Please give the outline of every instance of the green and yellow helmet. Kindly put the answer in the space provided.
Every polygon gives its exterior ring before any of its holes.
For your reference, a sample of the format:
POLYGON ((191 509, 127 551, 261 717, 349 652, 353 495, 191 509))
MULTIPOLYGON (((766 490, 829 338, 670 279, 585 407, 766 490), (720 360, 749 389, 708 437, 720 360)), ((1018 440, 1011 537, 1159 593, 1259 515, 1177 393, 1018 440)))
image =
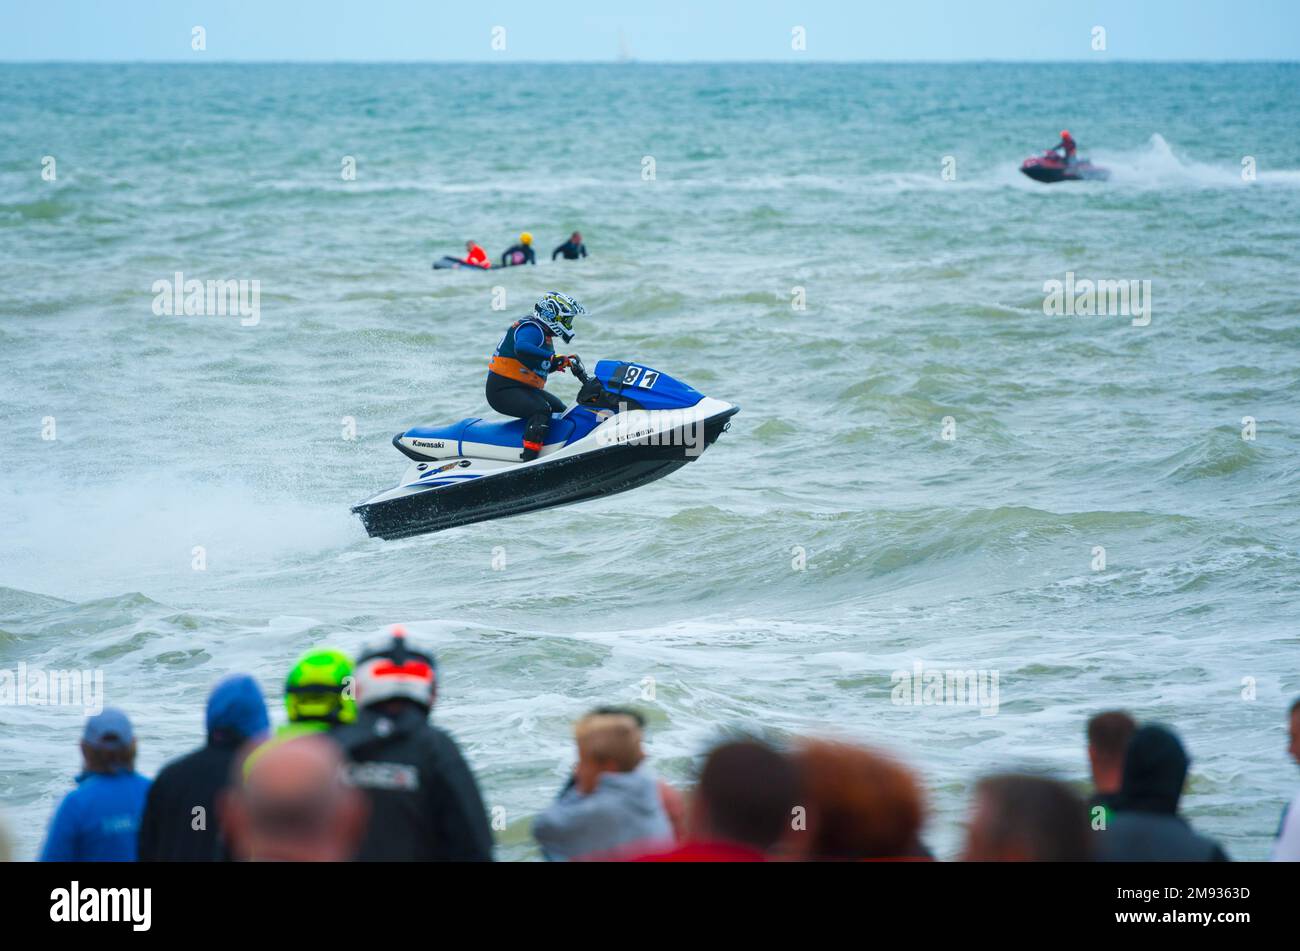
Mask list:
POLYGON ((356 709, 352 660, 345 654, 335 649, 324 648, 310 651, 301 657, 290 671, 285 684, 285 705, 290 722, 295 724, 314 723, 330 725, 354 722, 356 718, 356 709))

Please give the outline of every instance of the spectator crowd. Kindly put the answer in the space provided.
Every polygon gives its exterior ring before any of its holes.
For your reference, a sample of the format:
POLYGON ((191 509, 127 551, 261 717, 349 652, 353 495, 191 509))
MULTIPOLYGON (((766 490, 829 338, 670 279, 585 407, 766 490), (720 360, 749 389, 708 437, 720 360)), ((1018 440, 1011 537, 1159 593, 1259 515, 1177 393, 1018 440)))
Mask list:
MULTIPOLYGON (((493 830, 476 778, 450 734, 429 722, 439 691, 436 659, 395 631, 390 641, 353 659, 334 649, 311 650, 290 670, 285 682, 286 725, 272 732, 261 689, 251 676, 234 675, 216 684, 207 698, 205 744, 164 766, 152 781, 135 772, 137 740, 124 712, 109 707, 87 720, 80 744, 83 772, 55 810, 40 855, 44 861, 485 861, 493 859, 493 830)), ((717 861, 928 861, 925 793, 913 769, 884 752, 842 742, 805 738, 781 748, 757 738, 730 739, 707 751, 691 789, 684 794, 658 776, 644 750, 645 719, 636 709, 604 706, 581 717, 574 726, 576 763, 565 787, 532 820, 532 835, 547 860, 682 862, 717 861)), ((1108 710, 1089 719, 1085 737, 1094 790, 1088 799, 1057 778, 1011 773, 984 775, 973 788, 961 857, 968 861, 1228 861, 1224 848, 1192 827, 1178 810, 1191 761, 1179 737, 1165 725, 1137 722, 1125 712, 1108 710)), ((1300 861, 1300 794, 1285 811, 1272 849, 1273 860, 1300 861)), ((1300 699, 1289 710, 1289 754, 1300 764, 1300 699)))

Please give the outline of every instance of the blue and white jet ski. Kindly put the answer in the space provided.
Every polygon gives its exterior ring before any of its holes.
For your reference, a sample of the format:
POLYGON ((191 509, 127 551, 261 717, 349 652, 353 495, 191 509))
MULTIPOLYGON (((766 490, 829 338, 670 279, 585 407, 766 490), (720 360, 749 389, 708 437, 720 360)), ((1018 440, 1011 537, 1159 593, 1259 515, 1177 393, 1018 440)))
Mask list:
POLYGON ((583 384, 575 405, 562 415, 555 414, 544 446, 536 460, 520 461, 525 420, 492 422, 472 417, 450 425, 411 429, 394 437, 392 444, 412 461, 399 484, 353 507, 370 536, 395 539, 543 509, 626 491, 663 477, 700 455, 727 428, 740 407, 704 395, 676 379, 644 365, 605 360, 598 363, 591 377, 576 358, 569 368, 583 384))

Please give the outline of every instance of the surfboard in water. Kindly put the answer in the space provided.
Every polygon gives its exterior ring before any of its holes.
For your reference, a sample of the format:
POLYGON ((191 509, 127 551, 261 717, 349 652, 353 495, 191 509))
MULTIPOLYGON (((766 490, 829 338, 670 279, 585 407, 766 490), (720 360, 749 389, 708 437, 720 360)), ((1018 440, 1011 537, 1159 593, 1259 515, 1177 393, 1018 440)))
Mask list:
POLYGON ((463 269, 488 270, 489 268, 484 266, 470 263, 462 259, 458 259, 450 256, 445 256, 433 262, 432 269, 463 269))

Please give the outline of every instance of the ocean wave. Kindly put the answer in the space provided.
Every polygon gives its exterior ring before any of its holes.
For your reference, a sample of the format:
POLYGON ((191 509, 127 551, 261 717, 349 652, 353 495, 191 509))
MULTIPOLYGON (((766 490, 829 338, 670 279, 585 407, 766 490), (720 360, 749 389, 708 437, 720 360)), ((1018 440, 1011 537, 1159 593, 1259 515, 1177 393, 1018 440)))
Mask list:
POLYGON ((1162 471, 1162 478, 1175 482, 1188 482, 1233 476, 1243 472, 1259 462, 1260 449, 1242 437, 1241 430, 1228 427, 1218 427, 1186 447, 1160 460, 1156 464, 1162 471))
POLYGON ((27 222, 38 221, 54 221, 79 212, 79 203, 60 197, 54 197, 14 203, 0 203, 0 222, 17 227, 27 222))

